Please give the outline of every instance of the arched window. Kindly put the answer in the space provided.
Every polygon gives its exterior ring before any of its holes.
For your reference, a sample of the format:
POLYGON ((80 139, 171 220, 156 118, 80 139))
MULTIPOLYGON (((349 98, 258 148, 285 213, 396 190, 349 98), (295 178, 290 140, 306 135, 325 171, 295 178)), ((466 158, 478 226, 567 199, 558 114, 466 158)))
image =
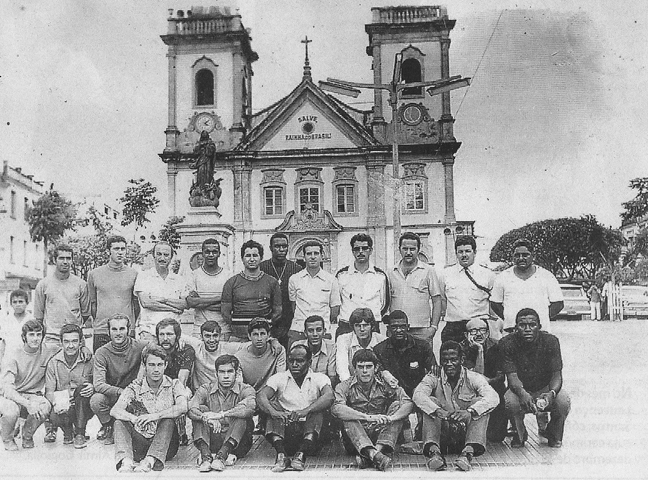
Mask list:
MULTIPOLYGON (((402 62, 401 79, 406 83, 422 82, 422 76, 421 65, 417 59, 409 58, 402 62)), ((422 95, 422 87, 412 87, 410 88, 406 88, 402 90, 403 95, 422 95)))
POLYGON ((196 105, 201 106, 210 105, 214 105, 214 76, 213 72, 207 69, 201 69, 196 74, 195 81, 196 101, 196 105))

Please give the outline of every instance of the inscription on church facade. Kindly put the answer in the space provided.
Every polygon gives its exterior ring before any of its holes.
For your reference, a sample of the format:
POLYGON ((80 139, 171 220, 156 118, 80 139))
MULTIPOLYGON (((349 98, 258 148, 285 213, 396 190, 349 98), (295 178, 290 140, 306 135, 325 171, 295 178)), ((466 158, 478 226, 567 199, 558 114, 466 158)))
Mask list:
POLYGON ((314 115, 305 115, 298 117, 297 121, 299 122, 302 134, 286 134, 285 137, 286 141, 299 140, 332 139, 332 133, 322 133, 316 132, 318 116, 314 115))

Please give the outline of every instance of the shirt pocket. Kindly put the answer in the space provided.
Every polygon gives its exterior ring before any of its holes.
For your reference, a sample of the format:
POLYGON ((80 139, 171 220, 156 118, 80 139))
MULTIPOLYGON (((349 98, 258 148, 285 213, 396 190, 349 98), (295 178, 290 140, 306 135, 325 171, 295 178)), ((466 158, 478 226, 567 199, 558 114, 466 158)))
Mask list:
POLYGON ((460 392, 457 397, 459 401, 468 404, 472 404, 475 400, 477 397, 474 393, 470 392, 460 392))

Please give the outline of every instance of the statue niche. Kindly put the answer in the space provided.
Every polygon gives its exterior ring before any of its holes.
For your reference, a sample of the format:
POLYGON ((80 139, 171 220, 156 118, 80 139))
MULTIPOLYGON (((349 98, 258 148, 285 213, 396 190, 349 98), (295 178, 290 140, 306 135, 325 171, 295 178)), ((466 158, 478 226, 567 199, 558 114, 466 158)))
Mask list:
POLYGON ((192 207, 213 206, 217 209, 222 191, 220 184, 222 177, 214 181, 214 170, 216 158, 216 147, 206 131, 203 131, 197 144, 193 151, 197 156, 195 162, 191 163, 190 167, 196 169, 196 177, 190 189, 189 203, 192 207))

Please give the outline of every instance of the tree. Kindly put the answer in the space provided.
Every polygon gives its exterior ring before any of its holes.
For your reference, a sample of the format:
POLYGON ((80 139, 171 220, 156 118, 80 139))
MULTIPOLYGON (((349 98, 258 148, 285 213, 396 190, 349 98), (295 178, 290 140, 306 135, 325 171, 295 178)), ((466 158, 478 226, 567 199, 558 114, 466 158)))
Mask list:
POLYGON ((630 244, 624 258, 624 265, 628 265, 632 267, 636 266, 642 258, 648 258, 648 228, 642 228, 637 234, 630 244))
POLYGON ((631 180, 629 186, 632 189, 638 191, 634 199, 627 202, 622 203, 623 208, 625 209, 620 215, 624 224, 629 223, 648 214, 648 177, 641 178, 636 178, 631 180))
POLYGON ((159 232, 159 238, 161 241, 165 241, 170 244, 174 251, 178 251, 177 250, 180 244, 181 237, 177 230, 177 225, 184 221, 184 216, 171 216, 167 221, 162 227, 159 232))
POLYGON ((77 235, 65 238, 65 242, 73 248, 73 254, 72 273, 86 280, 89 272, 94 269, 107 263, 109 259, 109 253, 106 247, 106 236, 96 235, 77 235))
POLYGON ((592 279, 602 266, 616 262, 621 252, 621 248, 625 241, 620 231, 607 228, 599 223, 594 216, 588 215, 580 218, 560 218, 532 223, 504 234, 492 248, 490 256, 491 261, 510 262, 513 254, 513 243, 520 238, 526 238, 534 244, 536 263, 550 271, 555 275, 571 281, 575 278, 585 278, 592 279))
POLYGON ((141 178, 136 180, 132 179, 127 182, 133 186, 127 187, 123 196, 119 200, 123 206, 121 224, 125 226, 135 223, 139 227, 150 221, 147 217, 148 213, 153 213, 159 204, 159 200, 154 196, 158 189, 150 183, 141 178))
POLYGON ((50 190, 35 201, 29 211, 28 221, 30 228, 30 234, 32 241, 38 242, 43 241, 44 245, 44 262, 43 275, 47 276, 48 254, 48 246, 60 239, 67 230, 74 229, 77 221, 76 214, 76 208, 71 202, 51 188, 50 190))

